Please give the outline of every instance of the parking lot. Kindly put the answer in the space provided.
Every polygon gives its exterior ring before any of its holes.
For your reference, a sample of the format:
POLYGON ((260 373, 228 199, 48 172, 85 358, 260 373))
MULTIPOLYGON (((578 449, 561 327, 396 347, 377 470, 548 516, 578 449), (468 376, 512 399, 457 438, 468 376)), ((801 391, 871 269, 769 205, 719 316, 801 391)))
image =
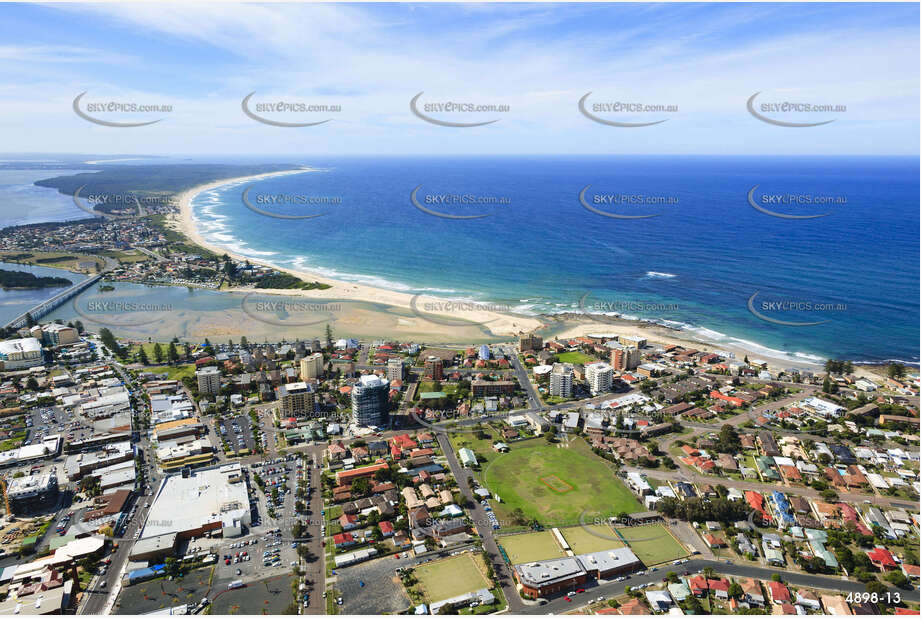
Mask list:
POLYGON ((290 575, 275 575, 261 580, 247 583, 245 587, 230 590, 226 587, 229 582, 214 580, 212 588, 212 604, 211 613, 217 615, 260 615, 264 614, 273 615, 280 615, 293 601, 291 585, 294 578, 290 575))
POLYGON ((222 440, 226 441, 232 452, 236 453, 247 450, 251 453, 255 451, 256 439, 253 435, 250 426, 250 418, 244 414, 240 414, 235 416, 225 418, 218 421, 216 429, 219 436, 222 440))
POLYGON ((399 568, 413 567, 456 554, 469 546, 460 546, 440 551, 429 552, 418 556, 410 552, 399 552, 399 557, 391 556, 384 557, 336 570, 336 579, 335 588, 344 600, 339 613, 354 615, 390 613, 398 613, 409 608, 412 602, 407 595, 396 571, 399 568))
POLYGON ((193 571, 180 579, 170 580, 166 578, 161 578, 154 580, 123 587, 112 613, 122 615, 135 615, 147 613, 189 603, 197 603, 204 597, 209 595, 209 579, 211 571, 210 566, 193 571))
POLYGON ((92 427, 85 424, 70 411, 55 406, 51 407, 36 408, 25 415, 25 425, 28 432, 24 445, 35 443, 48 435, 61 434, 66 440, 71 441, 89 438, 93 433, 92 427))

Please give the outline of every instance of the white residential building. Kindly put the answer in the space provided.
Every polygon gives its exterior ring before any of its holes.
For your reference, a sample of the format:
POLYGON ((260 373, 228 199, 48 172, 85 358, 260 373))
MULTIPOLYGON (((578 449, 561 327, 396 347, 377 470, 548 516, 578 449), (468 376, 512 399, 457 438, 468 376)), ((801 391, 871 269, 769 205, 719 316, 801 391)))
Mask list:
POLYGON ((598 395, 610 391, 613 380, 613 368, 607 363, 601 362, 586 365, 585 370, 586 379, 592 395, 598 395))
POLYGON ((566 363, 555 363, 550 378, 550 396, 568 398, 572 396, 572 389, 574 369, 572 364, 566 363))

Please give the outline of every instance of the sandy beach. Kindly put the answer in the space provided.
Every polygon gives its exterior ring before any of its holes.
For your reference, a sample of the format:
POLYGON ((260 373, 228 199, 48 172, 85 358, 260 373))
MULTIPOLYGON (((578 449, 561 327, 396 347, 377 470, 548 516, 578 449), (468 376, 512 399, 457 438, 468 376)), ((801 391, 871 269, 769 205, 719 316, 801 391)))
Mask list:
MULTIPOLYGON (((535 318, 490 310, 485 304, 463 303, 448 307, 445 298, 409 294, 356 283, 338 281, 313 272, 286 268, 264 261, 236 254, 223 247, 207 242, 201 235, 194 220, 191 202, 200 193, 231 183, 259 180, 270 177, 313 172, 308 168, 268 173, 223 180, 194 187, 179 195, 179 216, 174 221, 176 229, 198 245, 218 254, 226 254, 236 259, 270 267, 293 275, 307 281, 314 281, 332 286, 324 290, 260 290, 260 293, 267 293, 296 296, 308 296, 312 299, 325 298, 346 301, 357 301, 387 305, 413 311, 413 307, 436 320, 443 320, 450 323, 445 325, 431 324, 442 329, 452 329, 451 323, 469 322, 481 325, 491 333, 501 337, 511 337, 543 327, 543 322, 535 318)), ((248 288, 235 291, 253 291, 248 288)))
MULTIPOLYGON (((733 353, 736 359, 764 359, 773 368, 796 367, 819 371, 820 365, 814 362, 772 355, 767 348, 701 340, 689 332, 647 322, 607 316, 547 316, 543 319, 491 310, 479 304, 462 303, 444 308, 450 302, 444 298, 409 294, 356 283, 334 280, 314 272, 281 267, 268 262, 236 254, 223 247, 207 242, 200 234, 193 216, 192 201, 198 194, 231 183, 260 180, 269 177, 313 172, 309 167, 228 179, 197 186, 179 195, 179 215, 172 220, 173 226, 195 243, 217 254, 226 254, 236 259, 266 266, 291 274, 307 281, 315 281, 331 286, 324 290, 260 290, 261 293, 375 303, 401 309, 412 317, 400 319, 395 333, 393 315, 382 315, 379 322, 374 313, 366 311, 361 314, 361 332, 377 331, 382 337, 389 332, 394 335, 418 331, 420 326, 443 333, 448 341, 464 341, 450 335, 450 330, 460 337, 462 330, 469 332, 469 325, 463 328, 452 324, 462 320, 480 325, 494 335, 500 337, 511 337, 552 326, 556 337, 565 338, 602 333, 613 333, 645 337, 651 343, 683 346, 708 351, 733 353), (436 318, 432 321, 413 317, 414 308, 436 318), (440 325, 435 322, 442 318, 448 323, 440 325)), ((229 291, 250 292, 248 287, 229 291)))

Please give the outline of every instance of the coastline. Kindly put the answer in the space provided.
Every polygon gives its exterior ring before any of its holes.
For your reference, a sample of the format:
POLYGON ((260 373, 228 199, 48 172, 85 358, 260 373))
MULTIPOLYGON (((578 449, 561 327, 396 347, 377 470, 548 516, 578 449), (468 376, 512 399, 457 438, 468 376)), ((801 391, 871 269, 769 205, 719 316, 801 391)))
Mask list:
MULTIPOLYGON (((310 167, 220 180, 191 188, 178 195, 179 215, 169 220, 177 230, 196 244, 219 255, 226 254, 235 259, 275 269, 308 281, 315 281, 331 287, 321 290, 259 289, 259 293, 295 296, 307 296, 313 299, 332 299, 344 301, 355 301, 387 305, 414 312, 414 306, 426 306, 426 314, 452 322, 464 321, 480 325, 497 336, 513 336, 534 331, 547 324, 533 317, 504 313, 483 308, 481 304, 465 303, 462 311, 441 310, 438 306, 451 301, 445 298, 423 295, 416 295, 379 288, 364 284, 340 281, 306 270, 300 270, 280 266, 264 260, 243 256, 205 240, 199 232, 193 215, 192 200, 201 193, 229 184, 250 181, 256 181, 271 177, 313 172, 310 167)), ((254 292, 249 288, 229 288, 230 292, 254 292)), ((422 323, 423 318, 414 318, 422 323)))
MULTIPOLYGON (((269 267, 309 281, 315 281, 331 286, 324 290, 301 290, 263 289, 260 293, 383 304, 412 312, 415 304, 426 306, 426 314, 440 316, 453 321, 461 318, 480 325, 495 335, 512 337, 554 326, 563 328, 555 335, 562 338, 578 337, 593 333, 603 333, 613 329, 619 334, 644 337, 657 344, 685 346, 712 352, 720 351, 733 353, 736 359, 748 358, 763 358, 772 366, 786 369, 794 367, 819 371, 823 366, 815 360, 791 358, 789 354, 771 349, 753 342, 750 346, 734 342, 721 343, 692 336, 691 332, 642 320, 636 320, 602 315, 562 316, 543 315, 538 318, 478 308, 466 308, 462 313, 432 309, 430 303, 443 304, 451 301, 442 297, 409 294, 358 283, 340 281, 314 272, 283 267, 264 260, 243 256, 204 239, 197 228, 191 201, 201 193, 229 184, 259 180, 270 177, 313 172, 315 170, 304 168, 239 177, 203 184, 189 189, 178 195, 179 213, 167 219, 171 226, 196 244, 217 254, 227 254, 235 259, 269 267)), ((253 292, 251 288, 231 288, 224 291, 242 293, 253 292)), ((454 327, 447 325, 439 328, 446 330, 454 327)))

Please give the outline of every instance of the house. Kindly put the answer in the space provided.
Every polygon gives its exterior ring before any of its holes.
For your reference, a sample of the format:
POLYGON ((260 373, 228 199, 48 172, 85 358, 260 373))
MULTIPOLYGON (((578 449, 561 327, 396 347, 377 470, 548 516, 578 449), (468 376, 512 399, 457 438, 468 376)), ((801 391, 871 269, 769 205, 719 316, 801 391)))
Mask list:
POLYGON ((707 583, 709 590, 713 593, 716 598, 723 599, 728 599, 730 583, 726 580, 722 579, 707 579, 707 583))
POLYGON ((669 593, 674 600, 681 603, 691 595, 690 589, 686 583, 679 581, 679 582, 670 584, 667 586, 669 593))
POLYGON ((327 449, 328 454, 330 461, 339 461, 345 458, 348 450, 340 441, 336 443, 331 443, 327 449))
MULTIPOLYGON (((789 603, 791 600, 791 596, 788 588, 782 582, 768 581, 767 584, 771 598, 774 604, 789 603)), ((796 613, 794 609, 794 614, 796 613)))
POLYGON ((354 545, 356 542, 354 538, 350 533, 346 532, 334 535, 333 539, 336 549, 347 547, 354 545))
POLYGON ((743 593, 742 599, 750 605, 763 606, 765 602, 763 591, 760 584, 757 580, 748 578, 738 580, 743 593))
POLYGON ((706 578, 700 575, 696 575, 687 579, 687 584, 692 594, 696 597, 701 597, 707 594, 708 587, 706 578))
POLYGON ((629 616, 638 615, 651 615, 651 611, 648 605, 641 599, 631 599, 624 602, 618 609, 621 615, 629 616))
POLYGON ((667 612, 674 603, 669 593, 664 590, 648 590, 645 594, 650 606, 655 610, 659 612, 667 612))
POLYGON ((738 472, 738 465, 735 459, 730 455, 725 453, 721 453, 717 456, 716 463, 717 467, 724 471, 731 472, 738 472))
POLYGON ((839 595, 824 595, 820 595, 820 599, 827 615, 844 616, 853 614, 843 597, 839 595))
POLYGON ((725 541, 719 537, 709 533, 702 535, 710 548, 718 548, 725 547, 726 545, 725 541))
POLYGON ((356 528, 358 525, 358 518, 354 515, 342 514, 338 520, 338 524, 339 523, 343 530, 350 530, 356 528))
POLYGON ((898 566, 889 550, 883 547, 876 547, 872 550, 866 552, 868 557, 873 565, 883 571, 887 571, 894 569, 898 566))
POLYGON ((383 537, 386 538, 393 536, 394 532, 394 527, 390 522, 386 521, 382 521, 378 523, 378 527, 383 537))
POLYGON ((471 467, 477 465, 477 459, 475 453, 470 449, 465 447, 458 450, 458 454, 461 462, 464 467, 471 467))
POLYGON ((742 555, 751 554, 756 557, 758 556, 757 548, 745 534, 741 532, 737 534, 736 539, 739 550, 742 555))
POLYGON ((810 590, 801 589, 796 592, 796 604, 811 610, 817 611, 821 610, 821 604, 817 595, 810 590))
POLYGON ((903 562, 901 566, 903 574, 910 579, 919 579, 921 576, 921 567, 915 565, 911 565, 903 562))

